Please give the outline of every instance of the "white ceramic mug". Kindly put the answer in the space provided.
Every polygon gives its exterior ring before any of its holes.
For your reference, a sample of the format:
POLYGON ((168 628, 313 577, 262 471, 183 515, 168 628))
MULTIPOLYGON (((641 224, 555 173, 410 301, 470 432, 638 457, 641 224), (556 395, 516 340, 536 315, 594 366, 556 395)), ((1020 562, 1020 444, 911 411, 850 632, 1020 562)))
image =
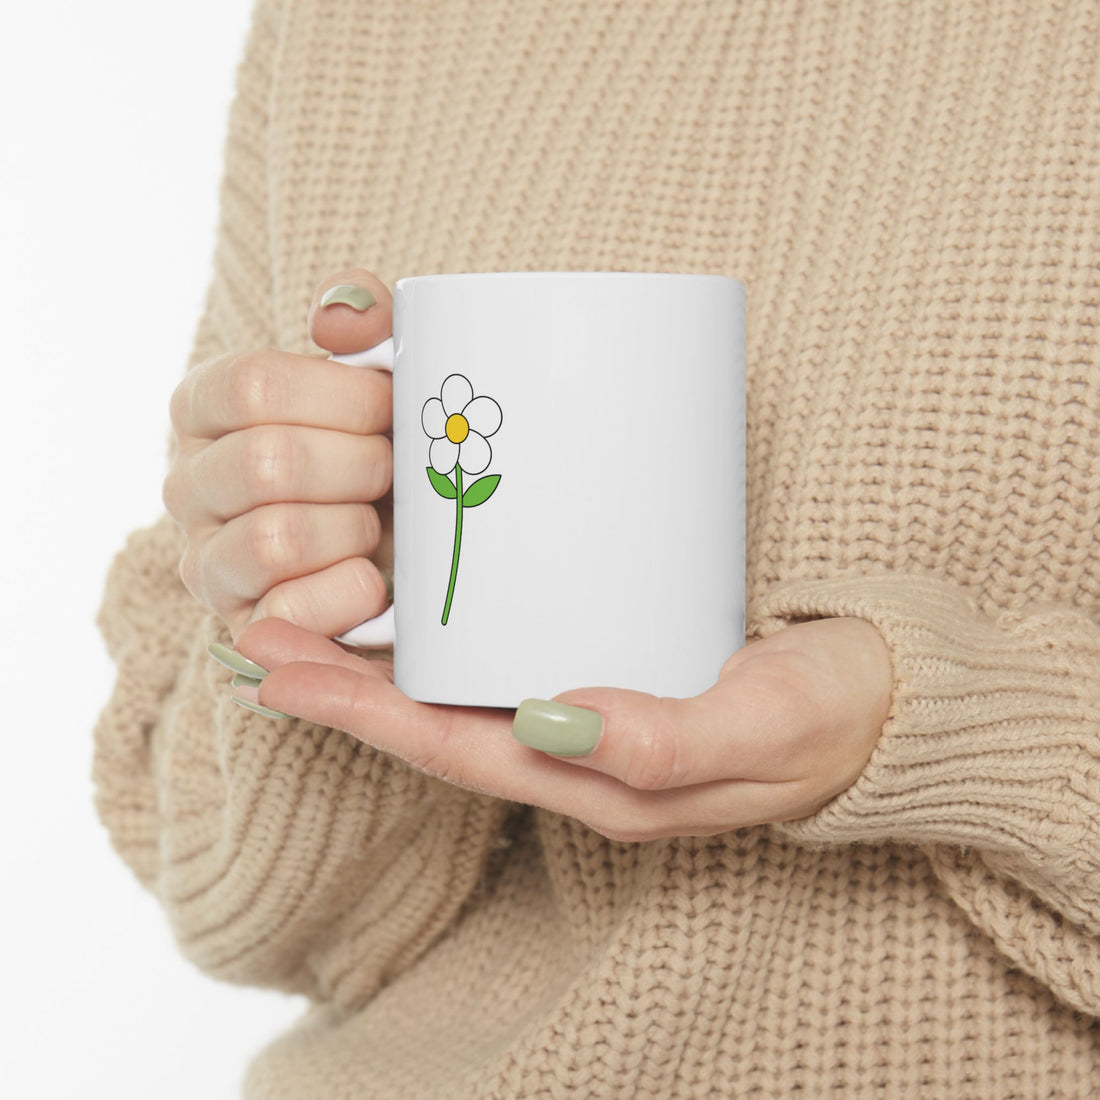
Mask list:
POLYGON ((659 273, 526 272, 417 276, 395 283, 393 338, 364 353, 334 359, 394 371, 394 606, 386 615, 347 632, 339 640, 364 647, 394 643, 395 683, 405 694, 426 702, 506 707, 584 686, 624 687, 667 696, 693 696, 714 683, 725 659, 744 644, 744 512, 745 506, 744 285, 728 276, 659 273))

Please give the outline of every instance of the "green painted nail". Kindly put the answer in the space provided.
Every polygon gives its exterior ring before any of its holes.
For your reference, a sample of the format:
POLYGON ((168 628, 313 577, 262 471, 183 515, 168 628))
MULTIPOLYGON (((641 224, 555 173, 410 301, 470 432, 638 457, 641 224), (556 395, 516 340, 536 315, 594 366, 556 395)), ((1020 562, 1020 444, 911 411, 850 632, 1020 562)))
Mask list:
POLYGON ((253 678, 261 679, 267 675, 268 670, 249 660, 234 650, 218 643, 213 643, 207 647, 207 651, 210 656, 225 667, 237 673, 253 678))
POLYGON ((548 753, 572 756, 585 755, 593 751, 602 733, 603 719, 597 712, 556 702, 536 699, 529 699, 522 702, 516 712, 513 724, 513 736, 523 744, 548 753))
POLYGON ((261 715, 276 719, 293 717, 282 712, 248 701, 240 699, 235 696, 231 698, 234 703, 242 707, 261 715))
POLYGON ((377 302, 369 290, 363 287, 351 284, 342 284, 333 287, 326 291, 321 300, 320 304, 322 308, 337 304, 345 304, 361 313, 377 302))
POLYGON ((232 678, 232 685, 234 688, 241 687, 250 687, 258 689, 262 682, 262 678, 254 678, 238 673, 232 678))

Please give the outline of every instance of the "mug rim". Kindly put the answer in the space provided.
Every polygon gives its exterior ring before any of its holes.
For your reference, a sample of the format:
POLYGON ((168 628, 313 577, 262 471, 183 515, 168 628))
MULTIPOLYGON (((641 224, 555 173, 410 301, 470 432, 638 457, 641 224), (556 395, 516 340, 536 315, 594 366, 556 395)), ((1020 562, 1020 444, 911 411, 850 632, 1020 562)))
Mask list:
POLYGON ((603 279, 612 278, 626 280, 717 281, 735 285, 744 290, 746 283, 736 276, 696 272, 661 272, 558 270, 541 270, 537 271, 501 271, 434 273, 401 277, 394 285, 395 290, 405 284, 434 281, 520 279, 603 279))

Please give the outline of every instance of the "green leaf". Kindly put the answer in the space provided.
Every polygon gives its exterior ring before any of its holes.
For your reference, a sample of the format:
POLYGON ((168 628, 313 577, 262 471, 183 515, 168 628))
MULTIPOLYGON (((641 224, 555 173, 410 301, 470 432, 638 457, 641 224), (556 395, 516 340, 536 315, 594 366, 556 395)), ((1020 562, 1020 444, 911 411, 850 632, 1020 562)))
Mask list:
POLYGON ((495 474, 478 479, 463 492, 463 508, 475 507, 488 500, 496 489, 501 479, 501 475, 495 474))
POLYGON ((429 480, 437 493, 441 496, 448 499, 455 499, 457 495, 457 490, 455 485, 446 477, 438 473, 433 467, 429 466, 426 469, 429 480))

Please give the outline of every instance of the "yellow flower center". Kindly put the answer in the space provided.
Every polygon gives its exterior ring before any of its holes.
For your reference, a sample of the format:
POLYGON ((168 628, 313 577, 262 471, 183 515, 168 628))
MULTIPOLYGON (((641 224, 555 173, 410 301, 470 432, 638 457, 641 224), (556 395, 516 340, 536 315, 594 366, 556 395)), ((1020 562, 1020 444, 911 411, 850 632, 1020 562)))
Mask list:
POLYGON ((447 420, 445 429, 447 438, 453 443, 459 444, 466 439, 470 431, 467 419, 461 414, 456 413, 449 416, 447 420))

